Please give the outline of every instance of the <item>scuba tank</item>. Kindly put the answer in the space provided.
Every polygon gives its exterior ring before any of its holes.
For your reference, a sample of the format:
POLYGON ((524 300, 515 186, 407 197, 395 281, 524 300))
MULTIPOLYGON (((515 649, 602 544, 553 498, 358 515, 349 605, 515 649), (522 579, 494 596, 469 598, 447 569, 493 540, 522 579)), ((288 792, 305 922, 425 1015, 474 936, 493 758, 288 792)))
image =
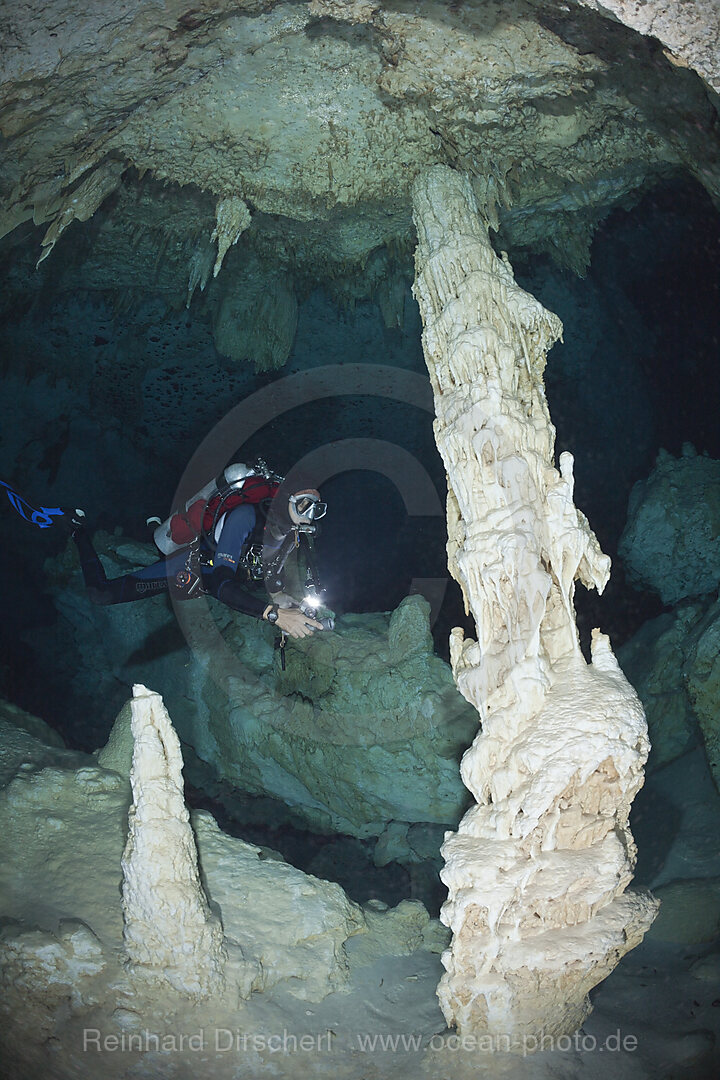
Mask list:
POLYGON ((185 566, 176 575, 170 587, 178 600, 190 599, 203 594, 202 567, 209 564, 207 552, 215 551, 225 514, 242 504, 256 505, 274 497, 283 478, 273 473, 259 457, 252 467, 239 463, 231 465, 187 500, 183 509, 177 510, 156 527, 153 534, 156 545, 166 555, 182 550, 186 551, 185 566))
POLYGON ((246 478, 257 475, 256 470, 240 462, 226 467, 218 477, 210 481, 187 501, 182 509, 174 511, 166 520, 157 526, 153 533, 153 538, 156 545, 163 554, 169 555, 191 544, 201 534, 203 527, 203 520, 208 503, 216 496, 229 491, 241 491, 246 478))

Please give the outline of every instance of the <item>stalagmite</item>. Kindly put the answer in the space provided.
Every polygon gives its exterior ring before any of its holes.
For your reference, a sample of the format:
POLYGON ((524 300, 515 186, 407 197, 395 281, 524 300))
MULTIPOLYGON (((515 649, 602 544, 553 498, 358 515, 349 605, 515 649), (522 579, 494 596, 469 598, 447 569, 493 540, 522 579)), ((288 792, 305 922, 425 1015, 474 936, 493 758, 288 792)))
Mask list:
POLYGON ((609 561, 573 500, 572 456, 561 454, 559 472, 554 465, 554 436, 541 379, 547 351, 563 330, 558 319, 516 284, 507 258, 495 255, 468 178, 438 165, 417 179, 413 191, 417 239, 415 292, 424 322, 423 345, 435 397, 435 437, 448 474, 448 562, 477 625, 478 641, 464 640, 461 629, 452 631, 451 659, 458 688, 479 711, 483 728, 462 760, 462 779, 476 800, 454 833, 445 834, 443 879, 450 892, 440 917, 454 932, 438 994, 446 1019, 462 1033, 485 1033, 504 1039, 512 1050, 535 1046, 534 1039, 576 1031, 590 1009, 587 994, 643 936, 658 908, 652 896, 623 891, 631 880, 636 851, 627 823, 630 805, 642 782, 649 741, 642 706, 617 664, 607 637, 593 630, 590 665, 581 652, 574 616, 574 580, 602 590, 609 576, 609 561))
POLYGON ((216 225, 211 236, 212 241, 217 240, 218 250, 213 269, 213 277, 217 277, 228 249, 236 243, 241 235, 249 226, 251 219, 250 211, 243 199, 237 196, 232 196, 223 199, 219 199, 216 206, 216 225))
POLYGON ((124 923, 123 937, 132 974, 160 981, 187 995, 203 997, 222 987, 225 956, 222 927, 211 912, 199 878, 196 846, 183 796, 181 751, 179 741, 160 696, 141 685, 134 685, 131 705, 134 746, 131 779, 133 801, 130 811, 130 830, 122 861, 123 877, 122 900, 124 923))

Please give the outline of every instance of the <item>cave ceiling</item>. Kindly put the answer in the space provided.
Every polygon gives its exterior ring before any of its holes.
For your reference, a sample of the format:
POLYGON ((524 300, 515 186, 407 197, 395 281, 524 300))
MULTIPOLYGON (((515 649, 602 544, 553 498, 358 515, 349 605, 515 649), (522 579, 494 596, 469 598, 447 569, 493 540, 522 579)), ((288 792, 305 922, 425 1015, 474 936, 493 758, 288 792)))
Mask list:
POLYGON ((541 3, 524 0, 425 2, 214 0, 122 0, 8 0, 0 12, 0 228, 5 252, 23 244, 56 288, 83 287, 132 297, 151 287, 175 308, 206 290, 216 308, 247 281, 282 282, 284 305, 321 283, 343 302, 377 295, 390 322, 398 281, 409 279, 414 241, 408 189, 420 169, 441 162, 467 171, 500 247, 548 254, 577 273, 586 272, 593 231, 615 206, 629 206, 660 179, 679 173, 692 174, 718 203, 720 188, 714 0, 693 4, 685 26, 675 4, 606 2, 541 3))

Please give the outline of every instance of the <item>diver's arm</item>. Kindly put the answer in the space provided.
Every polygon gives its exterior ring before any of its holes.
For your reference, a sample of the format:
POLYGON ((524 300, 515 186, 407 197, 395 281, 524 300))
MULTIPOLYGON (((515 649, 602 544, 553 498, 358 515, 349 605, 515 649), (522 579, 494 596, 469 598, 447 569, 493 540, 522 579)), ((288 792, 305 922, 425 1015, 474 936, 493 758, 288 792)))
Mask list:
POLYGON ((234 571, 225 567, 220 567, 210 574, 203 577, 203 584, 209 595, 213 596, 221 602, 232 609, 259 619, 263 618, 264 611, 267 607, 267 599, 251 594, 238 580, 234 571))
POLYGON ((232 609, 267 622, 267 616, 270 611, 278 610, 278 617, 275 626, 295 639, 309 636, 316 629, 322 629, 322 625, 315 620, 303 614, 298 608, 290 609, 277 609, 265 599, 253 595, 244 588, 236 578, 235 574, 227 568, 221 567, 208 576, 204 583, 207 591, 221 602, 232 609))
POLYGON ((301 638, 309 636, 316 630, 323 630, 323 625, 313 618, 304 614, 299 608, 278 608, 274 605, 267 605, 262 617, 266 619, 269 612, 273 610, 277 611, 277 621, 273 624, 293 638, 301 638))

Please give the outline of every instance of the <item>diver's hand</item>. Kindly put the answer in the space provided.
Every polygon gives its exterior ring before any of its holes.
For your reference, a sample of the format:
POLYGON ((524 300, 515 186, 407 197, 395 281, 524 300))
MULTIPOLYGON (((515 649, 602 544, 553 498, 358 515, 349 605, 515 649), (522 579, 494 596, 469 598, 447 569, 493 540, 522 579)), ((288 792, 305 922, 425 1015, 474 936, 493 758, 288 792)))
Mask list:
POLYGON ((314 614, 320 619, 333 622, 336 620, 337 616, 335 611, 324 605, 320 605, 315 610, 314 614))
POLYGON ((277 626, 292 638, 303 638, 311 635, 317 630, 322 630, 322 624, 313 618, 306 615, 298 608, 282 609, 278 610, 277 626))
POLYGON ((297 608, 279 608, 276 625, 281 630, 293 638, 303 638, 311 635, 317 630, 322 630, 322 624, 313 618, 306 615, 297 608))

